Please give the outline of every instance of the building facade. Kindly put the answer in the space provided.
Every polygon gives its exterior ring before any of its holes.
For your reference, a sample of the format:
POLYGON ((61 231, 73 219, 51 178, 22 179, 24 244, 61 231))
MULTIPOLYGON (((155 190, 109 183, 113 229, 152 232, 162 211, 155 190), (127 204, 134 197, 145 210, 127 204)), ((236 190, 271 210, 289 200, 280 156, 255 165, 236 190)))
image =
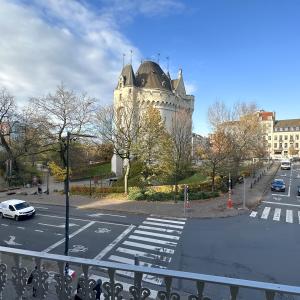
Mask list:
MULTIPOLYGON (((192 116, 194 109, 194 95, 187 95, 183 78, 182 70, 180 69, 178 73, 178 78, 172 80, 169 73, 165 73, 159 65, 152 61, 143 61, 135 74, 131 65, 129 64, 123 67, 117 86, 114 91, 114 103, 115 111, 124 106, 130 101, 134 103, 139 103, 136 106, 139 111, 137 113, 142 114, 144 109, 152 105, 160 111, 161 116, 165 123, 166 129, 170 132, 176 118, 176 114, 183 109, 187 114, 186 122, 192 125, 192 116)), ((115 154, 112 159, 112 170, 118 177, 122 174, 124 162, 115 154)))
POLYGON ((276 120, 276 116, 275 112, 259 111, 259 119, 262 125, 263 130, 264 134, 264 141, 269 157, 276 159, 289 158, 296 157, 300 157, 300 119, 276 120))

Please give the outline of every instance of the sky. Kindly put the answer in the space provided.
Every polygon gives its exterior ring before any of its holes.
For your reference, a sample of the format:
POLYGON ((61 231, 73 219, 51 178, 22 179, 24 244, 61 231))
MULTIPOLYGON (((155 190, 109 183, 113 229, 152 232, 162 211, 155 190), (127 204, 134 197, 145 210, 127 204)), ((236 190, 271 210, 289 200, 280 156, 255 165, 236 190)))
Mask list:
POLYGON ((6 87, 16 98, 17 104, 24 105, 29 97, 43 96, 52 91, 62 82, 68 87, 78 92, 83 91, 96 98, 103 104, 112 102, 114 89, 122 68, 124 53, 126 63, 130 62, 131 49, 133 66, 136 71, 140 62, 147 59, 157 61, 159 52, 159 62, 163 69, 167 70, 167 57, 169 57, 169 68, 172 78, 177 76, 178 69, 182 68, 187 91, 195 96, 195 108, 193 116, 194 132, 206 135, 210 130, 207 120, 207 108, 216 101, 223 101, 230 107, 239 102, 255 102, 261 110, 276 111, 276 119, 289 119, 300 118, 300 0, 185 0, 24 0, 0 0, 0 87, 6 87))

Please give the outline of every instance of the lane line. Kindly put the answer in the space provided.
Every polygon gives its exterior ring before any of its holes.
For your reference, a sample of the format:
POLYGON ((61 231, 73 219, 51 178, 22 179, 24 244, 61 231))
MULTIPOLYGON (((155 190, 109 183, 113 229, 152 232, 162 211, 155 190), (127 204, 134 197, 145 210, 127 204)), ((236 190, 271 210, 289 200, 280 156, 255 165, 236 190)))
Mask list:
POLYGON ((147 220, 153 221, 157 221, 165 223, 170 223, 183 225, 186 223, 182 221, 167 220, 155 218, 148 217, 147 220))
POLYGON ((261 201, 264 203, 273 204, 287 206, 300 207, 300 205, 291 204, 283 203, 274 202, 268 201, 261 201))
MULTIPOLYGON (((94 222, 103 224, 107 224, 121 226, 128 227, 128 225, 124 224, 115 223, 102 221, 94 221, 94 222)), ((65 219, 65 215, 64 217, 60 216, 49 215, 41 214, 37 214, 40 216, 48 217, 53 218, 57 218, 66 220, 65 219)), ((71 220, 87 222, 90 222, 90 220, 88 219, 74 218, 70 217, 69 219, 71 220)))
POLYGON ((298 219, 300 225, 300 211, 298 211, 298 219))
POLYGON ((20 229, 25 230, 25 227, 18 226, 17 228, 20 229))
POLYGON ((41 232, 41 233, 45 231, 41 230, 36 229, 36 230, 33 231, 40 232, 41 232))
POLYGON ((184 227, 183 226, 175 225, 167 224, 159 223, 155 222, 143 221, 143 224, 152 225, 160 226, 165 227, 179 229, 184 229, 184 227))
POLYGON ((271 208, 269 207, 265 207, 261 216, 262 219, 267 219, 271 208))
POLYGON ((293 211, 291 210, 286 210, 286 222, 289 223, 293 223, 293 211))
POLYGON ((164 253, 169 254, 173 254, 176 252, 172 249, 171 249, 159 246, 155 246, 146 244, 129 241, 124 241, 123 244, 124 245, 139 248, 155 251, 164 253))
POLYGON ((289 195, 277 194, 270 194, 273 196, 287 197, 291 197, 289 195))
MULTIPOLYGON (((92 221, 90 222, 84 226, 73 233, 69 235, 69 239, 70 239, 80 233, 96 223, 96 221, 92 221)), ((50 246, 44 250, 40 252, 44 252, 47 253, 51 251, 60 245, 65 242, 65 239, 61 239, 61 240, 50 246)))
POLYGON ((142 257, 148 259, 156 260, 169 263, 171 262, 171 259, 172 258, 161 255, 153 254, 137 250, 128 249, 128 248, 119 247, 115 250, 121 253, 129 254, 129 255, 142 257))
POLYGON ((252 211, 250 215, 250 217, 251 217, 255 218, 257 214, 257 212, 256 211, 252 211))
POLYGON ((182 235, 182 231, 169 229, 161 228, 157 227, 147 226, 139 225, 138 228, 143 229, 147 229, 157 231, 169 233, 175 233, 180 235, 181 233, 182 235))
POLYGON ((6 224, 1 224, 2 226, 7 227, 9 226, 6 224))
POLYGON ((280 221, 280 219, 281 209, 279 208, 275 208, 275 210, 273 218, 274 221, 280 221))
POLYGON ((129 238, 129 239, 133 239, 136 240, 149 242, 157 244, 161 244, 171 246, 176 247, 177 243, 175 242, 166 241, 157 239, 148 238, 134 235, 130 235, 129 238))
POLYGON ((152 232, 140 230, 136 230, 135 229, 134 234, 139 234, 151 236, 157 237, 170 239, 175 240, 179 240, 180 238, 181 237, 171 235, 156 233, 157 232, 152 232))
POLYGON ((118 243, 128 234, 136 227, 133 225, 131 225, 112 242, 106 247, 97 255, 94 258, 94 259, 101 260, 108 252, 112 250, 114 246, 118 243))

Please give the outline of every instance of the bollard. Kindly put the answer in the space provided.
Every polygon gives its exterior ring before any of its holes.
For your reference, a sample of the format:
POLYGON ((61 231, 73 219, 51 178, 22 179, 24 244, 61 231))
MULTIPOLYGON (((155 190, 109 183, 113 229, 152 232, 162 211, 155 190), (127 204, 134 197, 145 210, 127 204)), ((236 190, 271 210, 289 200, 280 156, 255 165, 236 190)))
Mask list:
POLYGON ((251 181, 250 188, 251 190, 253 186, 251 181))

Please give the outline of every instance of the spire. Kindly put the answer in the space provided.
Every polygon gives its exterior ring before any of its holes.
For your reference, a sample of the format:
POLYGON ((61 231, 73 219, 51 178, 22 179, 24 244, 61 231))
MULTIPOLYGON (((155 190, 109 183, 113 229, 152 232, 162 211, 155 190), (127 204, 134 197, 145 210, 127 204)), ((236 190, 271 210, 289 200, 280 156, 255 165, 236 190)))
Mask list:
POLYGON ((136 85, 136 81, 132 66, 131 64, 128 64, 123 67, 120 77, 120 82, 122 87, 127 86, 134 86, 136 85))

